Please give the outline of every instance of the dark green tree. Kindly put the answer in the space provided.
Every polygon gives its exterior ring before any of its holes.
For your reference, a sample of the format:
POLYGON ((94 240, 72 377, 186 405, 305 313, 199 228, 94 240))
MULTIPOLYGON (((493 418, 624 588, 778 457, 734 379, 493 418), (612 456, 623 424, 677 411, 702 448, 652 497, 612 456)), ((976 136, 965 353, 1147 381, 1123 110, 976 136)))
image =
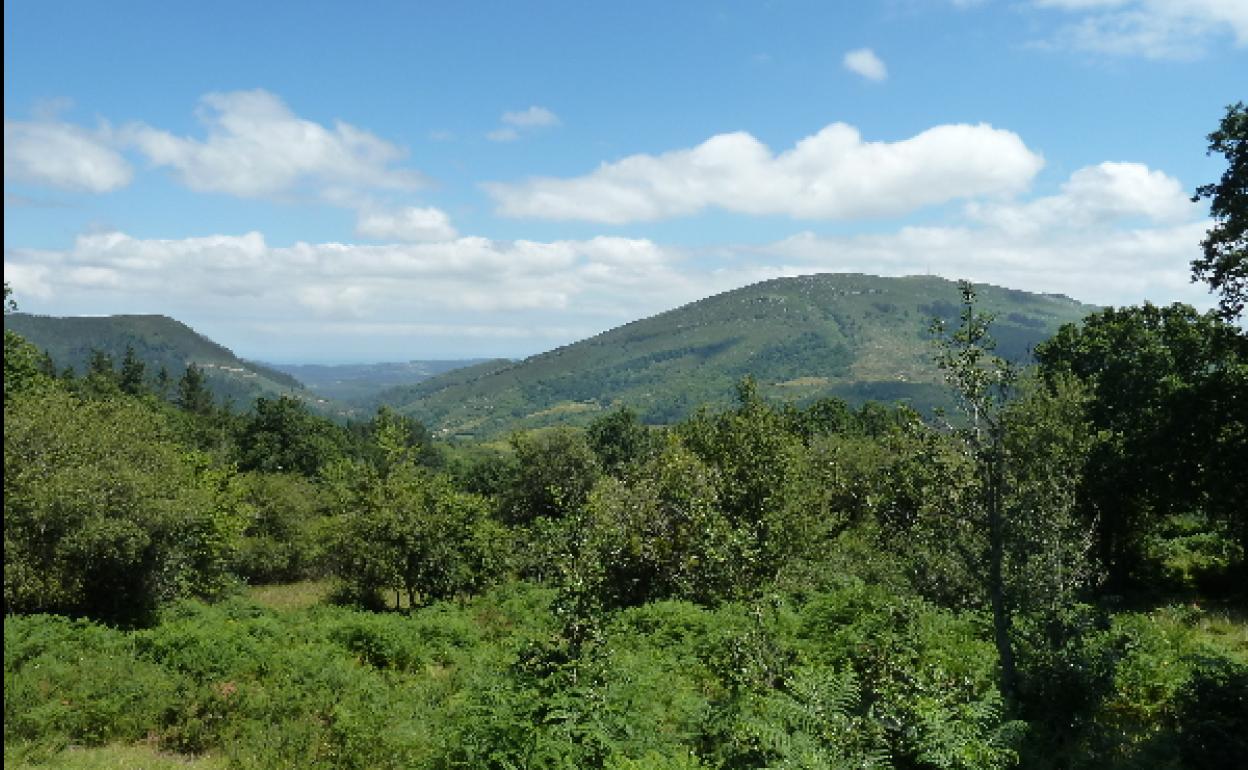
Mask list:
POLYGON ((1248 548, 1248 523, 1242 500, 1248 499, 1248 478, 1241 467, 1248 451, 1248 335, 1212 313, 1203 314, 1181 303, 1162 308, 1148 303, 1141 307, 1111 308, 1089 316, 1081 325, 1065 325, 1052 339, 1037 347, 1036 357, 1048 382, 1070 374, 1088 389, 1087 417, 1099 436, 1092 449, 1080 504, 1088 521, 1096 521, 1099 553, 1113 584, 1122 587, 1142 565, 1144 540, 1157 523, 1174 514, 1205 513, 1236 531, 1242 548, 1248 548))
POLYGON ((486 499, 455 490, 449 478, 402 461, 381 475, 367 468, 349 472, 347 464, 336 465, 328 475, 338 500, 329 558, 351 599, 366 605, 378 603, 384 593, 395 592, 396 600, 405 595, 409 607, 417 607, 433 600, 450 598, 483 587, 498 573, 501 562, 497 557, 504 541, 502 527, 491 519, 486 499))
POLYGON ((511 440, 515 459, 511 477, 502 493, 501 505, 506 518, 513 523, 528 523, 537 518, 562 518, 581 509, 602 471, 598 459, 590 447, 582 431, 565 428, 557 428, 546 431, 514 435, 511 440))
POLYGON ((1242 315, 1248 296, 1248 108, 1242 101, 1228 106, 1218 129, 1208 135, 1208 155, 1221 154, 1229 165, 1219 181, 1198 187, 1192 200, 1210 199, 1211 213, 1215 223, 1201 244, 1203 255, 1192 262, 1193 280, 1205 281, 1213 292, 1220 294, 1219 311, 1224 318, 1230 320, 1242 315))
POLYGON ((589 443, 607 472, 618 475, 626 466, 638 460, 652 448, 652 441, 649 428, 640 422, 635 412, 627 407, 621 407, 613 411, 597 418, 588 426, 586 432, 589 443))
POLYGON ((163 600, 190 594, 212 593, 222 588, 238 531, 230 517, 215 505, 215 487, 203 467, 203 461, 177 444, 161 414, 135 399, 80 399, 59 389, 51 388, 6 402, 4 441, 4 594, 6 611, 82 614, 115 621, 139 622, 163 600))
POLYGON ((343 441, 339 428, 327 420, 311 414, 305 402, 286 396, 277 399, 257 398, 253 413, 243 420, 238 439, 239 469, 272 472, 297 473, 312 477, 328 462, 341 454, 343 441))
POLYGON ((434 445, 431 434, 424 424, 412 417, 400 414, 383 405, 365 426, 368 460, 384 471, 391 467, 404 462, 430 467, 439 465, 441 457, 434 445))
POLYGON ((156 394, 162 399, 167 399, 169 396, 169 392, 172 385, 172 380, 166 366, 162 364, 155 377, 154 385, 156 394))
POLYGON ((190 363, 178 383, 175 403, 183 410, 190 413, 200 415, 208 415, 213 411, 214 403, 213 396, 206 383, 206 379, 201 370, 196 364, 190 363))
POLYGON ((122 392, 135 396, 144 394, 147 390, 145 379, 146 367, 143 361, 138 356, 133 346, 128 344, 123 357, 119 377, 119 386, 122 392))
MULTIPOLYGON (((4 400, 7 405, 12 394, 20 391, 41 380, 41 361, 40 350, 12 330, 4 329, 4 378, 3 382, 4 400)), ((4 314, 15 312, 17 307, 15 302, 11 297, 11 288, 6 281, 4 287, 4 314)))

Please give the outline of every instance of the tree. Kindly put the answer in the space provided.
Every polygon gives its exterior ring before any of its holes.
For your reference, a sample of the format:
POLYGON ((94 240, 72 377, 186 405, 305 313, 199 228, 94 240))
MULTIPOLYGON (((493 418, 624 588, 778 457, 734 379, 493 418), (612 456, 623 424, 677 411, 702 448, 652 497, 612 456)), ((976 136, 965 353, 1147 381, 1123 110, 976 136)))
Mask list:
POLYGON ((1077 325, 1069 324, 1035 350, 1042 374, 1049 384, 1066 375, 1079 380, 1089 393, 1085 415, 1099 435, 1091 450, 1081 503, 1086 521, 1096 522, 1100 557, 1114 584, 1124 585, 1143 562, 1143 540, 1153 526, 1173 514, 1204 513, 1225 523, 1236 534, 1243 549, 1248 550, 1248 521, 1243 504, 1248 488, 1242 464, 1248 448, 1248 335, 1212 313, 1202 313, 1178 303, 1164 308, 1152 305, 1103 310, 1077 325))
POLYGON ((177 444, 160 414, 135 399, 81 400, 57 388, 13 398, 5 407, 4 456, 4 598, 6 611, 83 614, 115 621, 140 621, 161 601, 182 595, 211 593, 223 587, 238 532, 230 515, 216 506, 214 485, 199 458, 177 444))
POLYGON ((368 442, 363 450, 372 464, 384 471, 402 462, 407 462, 433 468, 440 463, 441 457, 434 445, 431 434, 424 424, 412 417, 400 414, 383 405, 363 428, 368 442))
POLYGON ((1007 604, 1004 572, 1006 536, 1004 501, 1006 492, 1004 408, 1013 392, 1018 373, 1006 362, 992 355, 993 343, 987 331, 993 317, 975 311, 975 291, 969 282, 959 282, 963 303, 959 329, 947 335, 943 320, 933 320, 932 328, 939 348, 937 363, 956 395, 969 423, 967 427, 956 431, 975 465, 976 485, 968 514, 986 534, 986 560, 983 582, 989 596, 993 619, 994 641, 1000 659, 1002 695, 1010 705, 1017 701, 1017 674, 1012 637, 1012 617, 1007 604))
POLYGON ((512 467, 512 476, 502 494, 501 505, 506 518, 513 523, 528 523, 538 518, 558 519, 580 510, 601 473, 598 458, 590 447, 583 432, 567 428, 556 428, 551 430, 513 436, 511 442, 516 462, 512 467))
POLYGON ((607 606, 632 606, 669 597, 708 602, 729 598, 746 586, 741 573, 748 560, 741 557, 748 540, 721 513, 715 489, 715 473, 671 436, 664 450, 650 458, 624 481, 605 475, 591 494, 581 526, 585 540, 580 576, 592 585, 607 606))
POLYGON ((189 363, 183 376, 178 382, 175 402, 183 410, 193 414, 204 415, 210 414, 213 409, 213 396, 206 383, 206 379, 201 370, 195 363, 189 363))
POLYGON ((291 472, 311 476, 315 475, 323 465, 341 453, 341 437, 336 426, 324 419, 311 414, 304 402, 287 396, 282 396, 277 399, 258 398, 255 403, 253 414, 246 418, 239 433, 239 469, 269 472, 291 472))
MULTIPOLYGON (((386 589, 406 595, 410 608, 435 600, 449 598, 483 587, 497 572, 503 534, 500 526, 489 518, 489 506, 484 498, 455 490, 448 476, 435 475, 409 462, 401 462, 381 474, 359 467, 349 477, 330 481, 340 491, 331 558, 336 572, 344 582, 352 599, 372 605, 386 589)), ((335 467, 339 471, 346 470, 346 464, 335 467)))
POLYGON ((652 446, 650 430, 638 420, 636 413, 627 407, 620 408, 597 418, 587 427, 586 431, 589 443, 601 462, 604 469, 609 473, 617 475, 629 464, 640 459, 652 446))
POLYGON ((1192 200, 1211 199, 1211 216, 1216 223, 1201 243, 1203 255, 1192 262, 1193 279, 1208 283, 1212 291, 1220 293, 1219 310, 1223 318, 1230 320, 1241 316, 1248 299, 1248 109, 1242 101, 1228 106, 1218 129, 1208 135, 1208 155, 1218 153, 1225 157, 1228 167, 1219 181, 1198 187, 1192 200))
MULTIPOLYGON (((42 361, 38 348, 10 329, 4 329, 4 371, 3 390, 4 400, 6 405, 13 394, 20 391, 43 379, 41 372, 42 361)), ((17 305, 11 297, 11 287, 6 281, 4 287, 4 315, 16 311, 17 305)))
POLYGON ((119 379, 119 385, 122 392, 132 395, 140 395, 146 392, 145 375, 146 368, 144 362, 138 358, 133 346, 128 344, 122 361, 119 379))

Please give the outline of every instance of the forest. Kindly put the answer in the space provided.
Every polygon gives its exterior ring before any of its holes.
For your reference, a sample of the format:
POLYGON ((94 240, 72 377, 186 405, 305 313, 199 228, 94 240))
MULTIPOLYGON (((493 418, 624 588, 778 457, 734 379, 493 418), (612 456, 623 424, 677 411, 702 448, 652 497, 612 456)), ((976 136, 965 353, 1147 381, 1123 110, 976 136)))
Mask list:
POLYGON ((1020 368, 999 357, 970 283, 954 315, 932 323, 932 356, 959 408, 930 417, 901 406, 823 398, 804 404, 771 402, 746 375, 730 408, 704 408, 675 423, 652 426, 622 407, 579 426, 516 432, 503 442, 435 440, 421 423, 382 406, 368 421, 332 422, 291 397, 259 398, 245 410, 220 406, 193 365, 174 378, 100 353, 80 376, 8 330, 4 350, 4 754, 13 767, 461 768, 1234 768, 1248 751, 1248 335, 1243 326, 1248 112, 1233 105, 1209 145, 1231 161, 1225 178, 1196 192, 1212 201, 1215 223, 1192 270, 1220 294, 1220 308, 1204 313, 1183 304, 1105 308, 1035 347, 1034 365, 1020 368))

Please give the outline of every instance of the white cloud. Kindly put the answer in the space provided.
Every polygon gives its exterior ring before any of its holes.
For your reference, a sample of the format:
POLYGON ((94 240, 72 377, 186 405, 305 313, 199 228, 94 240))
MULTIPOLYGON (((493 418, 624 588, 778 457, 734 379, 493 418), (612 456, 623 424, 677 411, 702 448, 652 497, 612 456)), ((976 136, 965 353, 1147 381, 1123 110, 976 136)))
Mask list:
POLYGON ((849 219, 900 214, 925 206, 968 197, 1015 193, 1025 188, 1044 163, 1041 157, 1027 148, 1017 134, 985 125, 941 125, 899 142, 864 142, 855 127, 836 122, 778 155, 747 132, 716 135, 696 147, 654 155, 636 155, 602 166, 586 176, 567 179, 538 177, 522 183, 488 183, 484 186, 504 216, 621 223, 653 220, 695 214, 711 206, 753 215, 779 214, 808 219, 849 219))
POLYGON ((538 129, 559 126, 561 122, 557 115, 546 108, 534 105, 524 110, 504 112, 500 119, 502 126, 487 133, 485 137, 491 141, 503 143, 508 142, 513 142, 521 138, 522 134, 531 132, 538 129))
POLYGON ((384 210, 373 208, 365 208, 359 212, 356 228, 357 235, 380 240, 395 240, 412 242, 427 241, 444 241, 454 239, 457 233, 446 213, 438 208, 407 207, 397 210, 384 210))
POLYGON ((126 186, 132 179, 132 169, 119 152, 110 145, 110 132, 106 127, 93 131, 59 121, 49 115, 44 119, 28 122, 4 120, 4 176, 7 181, 26 182, 69 190, 102 193, 126 186))
POLYGON ((1077 170, 1062 187, 1061 194, 1036 199, 1024 204, 968 204, 968 213, 972 218, 1010 232, 1079 228, 1112 223, 1121 219, 1143 218, 1156 223, 1172 223, 1190 221, 1197 215, 1199 207, 1193 203, 1177 179, 1138 163, 1105 162, 1077 170))
POLYGON ((843 64, 845 68, 871 81, 880 82, 887 78, 887 69, 884 62, 869 48, 861 48, 846 53, 843 59, 843 64))
POLYGON ((296 307, 318 316, 383 321, 479 323, 519 312, 511 319, 568 307, 574 315, 594 315, 618 307, 661 309, 674 297, 686 298, 686 280, 672 267, 673 254, 648 241, 604 236, 584 241, 496 241, 479 237, 464 237, 437 243, 401 244, 298 243, 280 248, 268 245, 260 233, 177 239, 140 239, 117 231, 78 236, 72 248, 63 251, 5 250, 5 271, 19 294, 92 304, 93 312, 124 306, 194 307, 219 317, 251 314, 289 318, 296 307))
POLYGON ((417 172, 397 166, 407 156, 405 150, 355 126, 339 121, 332 128, 298 117, 276 96, 263 90, 208 94, 202 98, 198 115, 208 131, 204 140, 180 136, 142 124, 129 125, 122 134, 155 165, 173 169, 181 181, 193 190, 226 193, 242 197, 264 197, 288 193, 307 183, 320 190, 381 188, 407 191, 421 186, 423 179, 417 172))
POLYGON ((1212 41, 1229 33, 1238 47, 1248 45, 1248 3, 1243 0, 1032 0, 1036 6, 1060 11, 1077 16, 1075 20, 1061 28, 1054 43, 1066 47, 1114 55, 1140 56, 1157 59, 1195 58, 1202 54, 1212 41))
POLYGON ((676 250, 645 239, 606 236, 567 241, 500 241, 471 236, 426 243, 302 243, 273 247, 259 232, 178 239, 143 239, 116 232, 83 234, 65 251, 6 249, 4 270, 25 310, 56 313, 159 312, 170 314, 227 343, 244 342, 243 354, 289 360, 432 358, 533 352, 764 278, 820 272, 860 272, 883 275, 937 274, 1033 291, 1064 293, 1087 302, 1113 304, 1184 301, 1204 307, 1212 305, 1202 285, 1190 283, 1188 266, 1208 225, 1174 178, 1137 163, 1104 163, 1074 171, 1056 194, 1009 202, 966 204, 964 216, 946 224, 842 236, 803 232, 765 246, 725 245, 676 250))
POLYGON ((551 111, 543 107, 534 105, 525 110, 504 112, 501 119, 504 124, 522 128, 548 127, 560 125, 560 119, 551 111))
POLYGON ((1105 163, 1073 172, 1059 194, 1017 203, 966 207, 970 224, 927 227, 905 227, 891 233, 825 238, 806 232, 757 250, 760 254, 789 261, 784 267, 772 268, 778 274, 794 274, 821 270, 903 275, 931 272, 946 277, 960 277, 1031 291, 1063 293, 1083 301, 1104 304, 1183 301, 1209 307, 1207 292, 1190 282, 1188 267, 1208 226, 1175 179, 1139 164, 1105 163))

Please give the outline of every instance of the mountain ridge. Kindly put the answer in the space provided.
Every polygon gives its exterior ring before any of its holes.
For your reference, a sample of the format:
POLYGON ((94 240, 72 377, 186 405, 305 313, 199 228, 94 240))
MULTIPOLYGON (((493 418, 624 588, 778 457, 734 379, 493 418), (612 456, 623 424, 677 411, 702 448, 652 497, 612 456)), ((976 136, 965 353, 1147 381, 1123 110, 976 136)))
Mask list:
MULTIPOLYGON (((947 396, 931 357, 929 326, 932 317, 955 321, 961 308, 957 282, 933 276, 881 277, 857 273, 826 273, 773 279, 709 296, 518 361, 466 369, 449 379, 435 377, 417 386, 388 390, 377 400, 424 421, 441 434, 480 437, 562 423, 584 423, 606 409, 627 405, 651 423, 673 422, 703 403, 714 405, 729 402, 741 377, 753 376, 770 398, 801 402, 832 395, 854 403, 868 400, 907 401, 924 411, 947 403, 947 396)), ((1054 333, 1061 324, 1075 321, 1098 309, 1063 295, 1034 293, 977 283, 978 308, 996 315, 993 329, 1002 357, 1021 362, 1030 359, 1030 347, 1054 333)))

